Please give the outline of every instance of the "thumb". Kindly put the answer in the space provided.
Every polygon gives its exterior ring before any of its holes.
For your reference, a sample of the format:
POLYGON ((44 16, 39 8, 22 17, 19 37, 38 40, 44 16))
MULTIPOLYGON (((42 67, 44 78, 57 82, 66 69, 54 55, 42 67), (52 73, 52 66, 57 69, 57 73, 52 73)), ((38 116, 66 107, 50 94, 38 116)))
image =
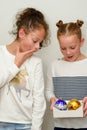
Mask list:
POLYGON ((55 103, 55 102, 59 99, 55 98, 51 101, 50 109, 52 112, 53 108, 53 107, 55 103))
POLYGON ((20 52, 19 46, 17 46, 16 50, 16 54, 20 52))

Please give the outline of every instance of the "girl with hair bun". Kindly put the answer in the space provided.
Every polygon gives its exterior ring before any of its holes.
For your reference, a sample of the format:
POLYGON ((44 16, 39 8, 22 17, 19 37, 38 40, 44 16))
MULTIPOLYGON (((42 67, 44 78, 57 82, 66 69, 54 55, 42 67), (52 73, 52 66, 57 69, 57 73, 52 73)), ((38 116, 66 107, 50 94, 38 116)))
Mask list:
POLYGON ((87 57, 81 52, 81 48, 84 42, 84 38, 82 36, 81 28, 84 22, 81 20, 77 20, 74 24, 74 22, 65 23, 64 24, 62 20, 59 20, 56 25, 58 29, 57 32, 57 37, 59 44, 61 53, 63 54, 63 57, 52 62, 51 66, 48 70, 47 75, 46 97, 50 102, 50 110, 53 110, 53 107, 55 103, 58 99, 61 99, 58 97, 62 97, 64 100, 68 100, 75 99, 82 100, 83 104, 83 113, 84 117, 68 118, 69 117, 63 118, 58 118, 54 119, 55 124, 54 122, 55 127, 54 130, 74 130, 72 129, 79 130, 87 130, 87 57))
POLYGON ((42 12, 34 8, 25 8, 25 9, 17 13, 16 20, 13 31, 11 33, 15 35, 15 37, 14 41, 13 41, 7 45, 4 45, 0 46, 0 130, 41 130, 42 126, 43 119, 46 107, 46 103, 44 93, 44 83, 43 74, 42 63, 41 59, 35 56, 34 53, 38 51, 45 45, 46 46, 48 42, 48 37, 49 27, 42 12))

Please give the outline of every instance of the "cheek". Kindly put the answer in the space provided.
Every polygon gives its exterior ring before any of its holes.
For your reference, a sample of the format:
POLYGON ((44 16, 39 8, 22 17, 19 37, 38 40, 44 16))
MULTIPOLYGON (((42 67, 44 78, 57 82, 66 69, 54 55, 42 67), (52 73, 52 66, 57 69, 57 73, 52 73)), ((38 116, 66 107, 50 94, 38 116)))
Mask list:
POLYGON ((75 53, 79 53, 80 52, 80 48, 78 48, 80 47, 76 48, 75 53))
POLYGON ((66 53, 66 51, 61 50, 62 54, 65 55, 66 53))
POLYGON ((22 51, 27 51, 32 49, 33 48, 32 44, 25 43, 27 44, 23 44, 21 47, 22 51))
POLYGON ((28 48, 29 46, 29 50, 30 49, 34 48, 34 45, 33 44, 29 44, 28 48))
POLYGON ((33 44, 31 41, 27 41, 25 45, 27 47, 25 48, 29 48, 32 49, 34 45, 33 44))

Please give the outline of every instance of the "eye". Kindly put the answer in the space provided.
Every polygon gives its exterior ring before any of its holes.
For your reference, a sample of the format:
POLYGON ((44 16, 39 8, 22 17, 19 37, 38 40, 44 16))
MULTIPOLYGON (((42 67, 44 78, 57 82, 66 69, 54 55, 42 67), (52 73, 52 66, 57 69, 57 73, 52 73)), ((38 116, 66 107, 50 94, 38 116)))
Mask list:
POLYGON ((71 49, 75 49, 75 47, 71 47, 71 49))
POLYGON ((66 50, 66 48, 61 48, 61 50, 66 50))
POLYGON ((37 40, 33 40, 33 43, 37 43, 37 40))

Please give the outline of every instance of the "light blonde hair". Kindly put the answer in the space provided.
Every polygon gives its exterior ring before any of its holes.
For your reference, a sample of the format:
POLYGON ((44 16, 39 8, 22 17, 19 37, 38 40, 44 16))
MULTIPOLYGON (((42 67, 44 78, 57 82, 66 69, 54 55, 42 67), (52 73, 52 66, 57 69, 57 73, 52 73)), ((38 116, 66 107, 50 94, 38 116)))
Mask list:
POLYGON ((59 20, 56 24, 57 28, 58 26, 57 34, 58 40, 60 36, 65 35, 75 35, 73 34, 78 35, 76 36, 80 39, 78 40, 81 40, 82 35, 80 27, 81 27, 84 22, 81 20, 77 20, 74 24, 74 22, 65 23, 64 24, 62 20, 59 20))

